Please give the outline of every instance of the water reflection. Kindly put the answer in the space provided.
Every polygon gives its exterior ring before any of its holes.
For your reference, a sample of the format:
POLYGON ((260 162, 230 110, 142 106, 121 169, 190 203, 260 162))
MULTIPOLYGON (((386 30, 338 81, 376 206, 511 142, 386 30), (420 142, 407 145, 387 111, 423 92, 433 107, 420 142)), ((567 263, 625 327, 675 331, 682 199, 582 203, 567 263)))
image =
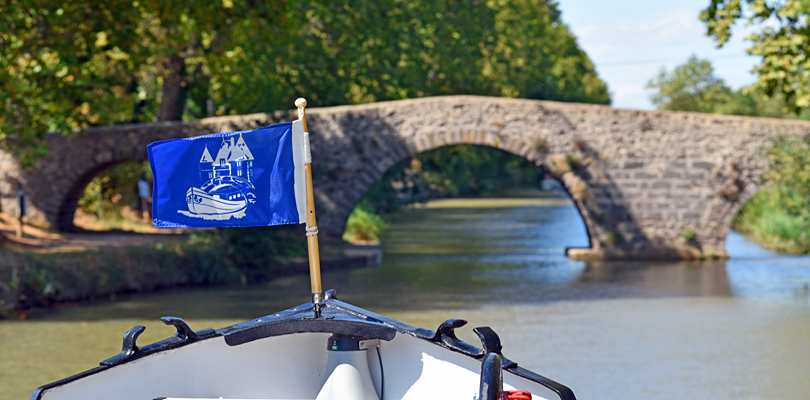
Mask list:
POLYGON ((788 255, 780 254, 756 245, 752 240, 732 230, 727 239, 727 250, 731 255, 731 259, 726 262, 727 266, 729 283, 734 296, 743 297, 790 297, 810 301, 810 257, 805 255, 788 255))
MULTIPOLYGON (((699 262, 581 262, 564 257, 564 248, 588 245, 587 233, 576 208, 566 199, 552 194, 533 198, 519 198, 512 204, 503 199, 453 200, 405 211, 397 216, 384 240, 384 260, 382 265, 370 268, 323 273, 324 287, 337 289, 341 299, 381 312, 457 309, 496 305, 540 304, 549 302, 633 298, 703 297, 779 297, 810 298, 810 269, 807 257, 778 255, 760 248, 734 231, 728 238, 728 251, 733 255, 729 261, 699 262)), ((165 315, 177 315, 192 319, 248 319, 306 302, 309 282, 306 276, 284 278, 261 285, 245 288, 222 288, 187 290, 135 297, 119 301, 62 310, 40 318, 54 320, 100 320, 120 318, 139 318, 156 319, 165 315)))
POLYGON ((657 262, 653 263, 639 262, 603 262, 590 264, 578 279, 579 286, 596 298, 637 297, 649 298, 656 297, 730 296, 731 292, 724 262, 687 262, 667 263, 657 262))

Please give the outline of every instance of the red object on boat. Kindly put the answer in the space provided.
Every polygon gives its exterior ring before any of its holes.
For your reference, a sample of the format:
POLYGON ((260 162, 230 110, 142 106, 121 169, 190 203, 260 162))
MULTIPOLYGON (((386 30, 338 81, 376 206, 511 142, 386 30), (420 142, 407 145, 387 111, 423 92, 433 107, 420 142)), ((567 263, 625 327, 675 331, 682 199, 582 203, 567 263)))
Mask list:
POLYGON ((502 392, 502 400, 532 400, 532 395, 529 391, 521 390, 516 390, 514 391, 506 391, 502 392))

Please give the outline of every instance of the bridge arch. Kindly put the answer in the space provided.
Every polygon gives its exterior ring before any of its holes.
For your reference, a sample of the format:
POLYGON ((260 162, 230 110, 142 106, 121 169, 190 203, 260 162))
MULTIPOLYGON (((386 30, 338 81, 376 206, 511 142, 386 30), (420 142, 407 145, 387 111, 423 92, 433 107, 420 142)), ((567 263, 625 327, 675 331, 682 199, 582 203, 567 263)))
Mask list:
MULTIPOLYGON (((431 145, 417 152, 413 147, 414 152, 405 155, 399 154, 394 157, 388 158, 378 164, 369 163, 362 168, 359 173, 366 178, 357 181, 356 185, 346 199, 352 207, 340 209, 337 214, 341 217, 337 219, 338 223, 330 223, 330 227, 334 226, 335 231, 344 232, 350 214, 363 198, 372 185, 384 176, 391 169, 402 162, 421 154, 444 147, 459 145, 474 145, 494 148, 524 159, 562 183, 563 188, 572 200, 585 224, 589 241, 593 247, 591 240, 592 234, 591 230, 592 225, 589 221, 589 211, 584 205, 582 201, 577 201, 572 194, 572 190, 576 190, 576 179, 564 179, 565 172, 551 171, 547 159, 548 154, 541 148, 537 152, 537 143, 528 143, 520 137, 505 138, 510 147, 504 147, 503 138, 483 133, 476 135, 472 134, 454 138, 457 142, 429 136, 427 141, 431 145)), ((330 230, 330 235, 334 234, 330 230)))
MULTIPOLYGON (((320 230, 325 236, 340 237, 346 218, 370 185, 399 160, 443 145, 468 143, 498 147, 538 164, 560 179, 573 197, 586 223, 592 248, 577 256, 603 258, 672 258, 695 257, 712 253, 724 256, 725 238, 739 209, 760 187, 760 180, 769 165, 761 150, 780 138, 797 138, 810 134, 810 122, 675 112, 657 112, 615 109, 607 106, 468 96, 449 96, 307 110, 311 135, 320 230), (687 229, 695 232, 695 241, 685 244, 682 233, 687 229)), ((89 128, 87 134, 67 140, 58 135, 48 135, 49 155, 33 169, 22 171, 12 155, 0 151, 0 209, 13 210, 17 183, 22 184, 30 198, 31 221, 55 229, 67 228, 64 217, 84 179, 116 162, 145 160, 145 146, 153 141, 240 129, 250 129, 296 118, 294 110, 285 112, 211 118, 198 121, 89 128)))
MULTIPOLYGON (((105 162, 94 166, 88 170, 75 181, 72 187, 68 189, 60 207, 56 224, 56 230, 63 232, 79 231, 86 228, 76 226, 75 216, 78 209, 88 187, 96 177, 106 175, 105 173, 115 168, 126 164, 135 163, 139 174, 144 172, 143 167, 144 160, 125 160, 127 159, 105 162)), ((117 194, 122 195, 123 198, 130 201, 137 195, 137 178, 133 178, 130 186, 121 186, 117 188, 117 194)), ((118 205, 132 205, 125 201, 118 205)), ((115 196, 111 200, 115 203, 115 196)), ((119 181, 115 183, 123 183, 119 181)))

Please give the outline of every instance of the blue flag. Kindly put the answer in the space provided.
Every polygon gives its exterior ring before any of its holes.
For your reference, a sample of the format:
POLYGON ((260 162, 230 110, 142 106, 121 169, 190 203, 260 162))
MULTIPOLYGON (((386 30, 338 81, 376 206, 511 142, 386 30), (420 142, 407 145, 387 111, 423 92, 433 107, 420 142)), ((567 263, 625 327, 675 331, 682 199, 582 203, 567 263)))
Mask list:
POLYGON ((242 227, 305 223, 305 206, 303 129, 301 121, 268 126, 254 130, 222 133, 156 142, 149 145, 147 151, 154 178, 152 211, 154 227, 242 227))

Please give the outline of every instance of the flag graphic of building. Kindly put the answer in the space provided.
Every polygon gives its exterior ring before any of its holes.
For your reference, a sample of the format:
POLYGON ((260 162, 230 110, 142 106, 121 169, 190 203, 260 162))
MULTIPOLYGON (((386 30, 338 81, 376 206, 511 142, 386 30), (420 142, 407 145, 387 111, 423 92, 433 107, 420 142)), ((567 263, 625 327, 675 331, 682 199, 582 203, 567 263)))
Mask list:
POLYGON ((229 176, 241 178, 250 181, 253 174, 253 164, 254 158, 240 133, 238 140, 235 137, 223 138, 215 158, 210 155, 207 145, 200 160, 200 182, 203 183, 215 178, 225 176, 229 176))

